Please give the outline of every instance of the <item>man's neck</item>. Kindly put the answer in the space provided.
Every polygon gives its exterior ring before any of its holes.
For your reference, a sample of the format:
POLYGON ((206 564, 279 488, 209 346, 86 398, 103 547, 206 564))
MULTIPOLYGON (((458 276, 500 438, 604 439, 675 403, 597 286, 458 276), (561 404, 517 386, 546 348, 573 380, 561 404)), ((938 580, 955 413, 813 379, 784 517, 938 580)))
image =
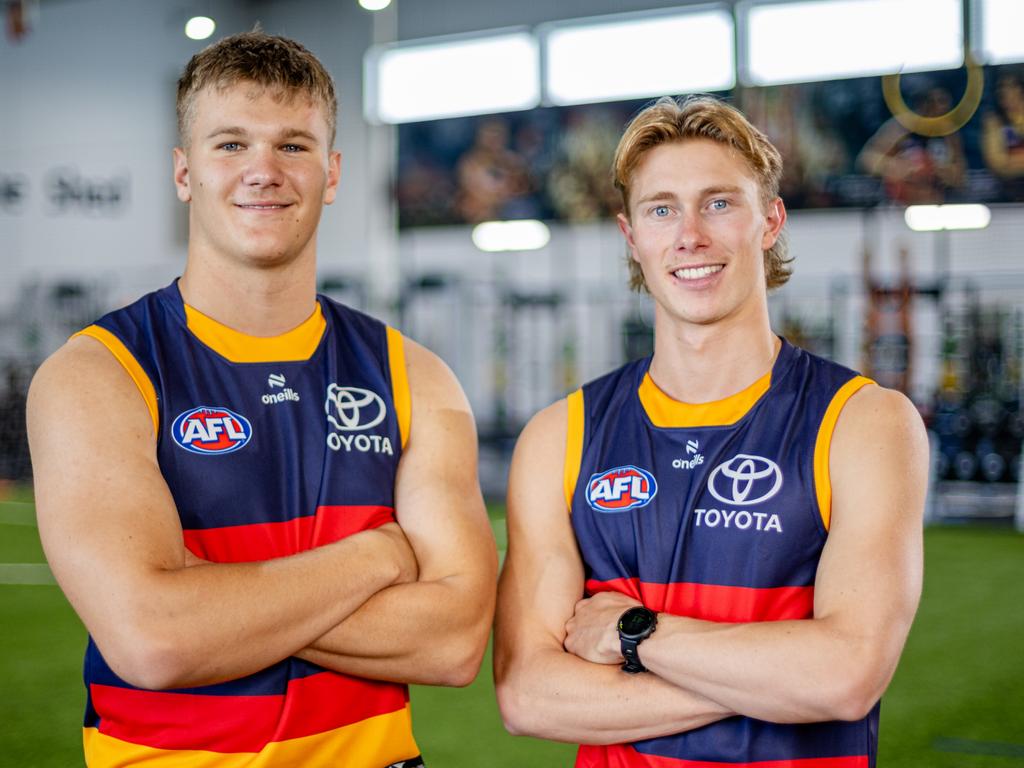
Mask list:
POLYGON ((190 253, 185 271, 178 285, 185 303, 207 316, 234 330, 254 336, 267 337, 279 335, 296 327, 311 316, 315 308, 316 283, 315 262, 311 257, 281 267, 257 268, 233 264, 226 264, 190 253))
POLYGON ((762 317, 749 318, 745 321, 725 321, 705 326, 684 325, 656 321, 655 351, 649 374, 660 389, 675 400, 688 403, 705 403, 724 399, 749 387, 771 369, 781 347, 780 339, 771 331, 766 310, 762 317))

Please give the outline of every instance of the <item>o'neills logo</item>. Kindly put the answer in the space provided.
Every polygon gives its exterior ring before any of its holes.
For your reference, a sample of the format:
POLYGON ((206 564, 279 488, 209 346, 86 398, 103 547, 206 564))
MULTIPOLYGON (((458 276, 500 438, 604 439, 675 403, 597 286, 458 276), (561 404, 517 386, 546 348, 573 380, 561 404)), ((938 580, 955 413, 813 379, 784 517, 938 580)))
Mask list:
POLYGON ((281 392, 264 394, 260 400, 265 404, 274 404, 289 401, 296 402, 300 401, 300 395, 291 388, 286 388, 281 392))

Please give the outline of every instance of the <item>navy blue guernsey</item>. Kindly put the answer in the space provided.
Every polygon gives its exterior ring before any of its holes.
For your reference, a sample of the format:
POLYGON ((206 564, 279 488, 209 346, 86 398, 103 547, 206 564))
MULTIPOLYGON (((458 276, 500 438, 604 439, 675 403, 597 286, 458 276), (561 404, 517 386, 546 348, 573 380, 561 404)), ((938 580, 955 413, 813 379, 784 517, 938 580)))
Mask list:
MULTIPOLYGON (((105 317, 81 332, 100 341, 115 355, 135 381, 153 417, 159 465, 178 509, 185 548, 214 563, 261 561, 305 551, 394 520, 394 480, 411 417, 401 335, 374 319, 320 296, 315 314, 298 329, 270 340, 244 336, 185 306, 175 283, 105 317)), ((89 766, 174 765, 214 766, 339 765, 378 768, 417 757, 405 686, 338 674, 292 657, 248 677, 203 687, 169 691, 140 690, 117 677, 90 638, 85 663, 87 695, 84 741, 89 766)))
MULTIPOLYGON (((692 406, 670 400, 647 374, 651 359, 639 360, 588 384, 570 396, 566 488, 572 523, 585 567, 587 594, 613 589, 633 597, 652 610, 718 622, 799 620, 812 618, 815 574, 827 536, 831 503, 828 467, 829 444, 838 415, 848 398, 869 381, 850 370, 783 342, 772 370, 751 387, 721 402, 692 406)), ((783 725, 737 716, 681 734, 623 745, 580 747, 576 765, 581 768, 652 766, 667 768, 758 766, 765 768, 874 768, 879 710, 878 704, 862 721, 783 725)))

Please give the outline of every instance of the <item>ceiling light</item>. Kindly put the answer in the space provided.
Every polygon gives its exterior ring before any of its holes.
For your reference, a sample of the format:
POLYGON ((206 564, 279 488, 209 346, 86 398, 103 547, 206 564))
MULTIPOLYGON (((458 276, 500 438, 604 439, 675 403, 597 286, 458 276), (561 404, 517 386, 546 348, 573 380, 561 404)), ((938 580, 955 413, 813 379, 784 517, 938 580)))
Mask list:
POLYGON ((371 11, 378 11, 387 8, 390 4, 391 0, 359 0, 360 6, 366 10, 371 11))
POLYGON ((485 252, 521 251, 542 249, 550 241, 550 231, 543 222, 536 220, 515 220, 513 221, 492 221, 479 224, 472 230, 472 240, 476 247, 485 252))
POLYGON ((912 231, 930 231, 983 229, 989 225, 991 217, 990 209, 986 205, 976 204, 952 204, 948 205, 923 205, 909 206, 905 212, 905 222, 912 231))
POLYGON ((213 33, 216 27, 215 21, 212 18, 204 16, 196 16, 189 19, 185 26, 185 33, 188 38, 195 40, 204 40, 210 37, 213 33))

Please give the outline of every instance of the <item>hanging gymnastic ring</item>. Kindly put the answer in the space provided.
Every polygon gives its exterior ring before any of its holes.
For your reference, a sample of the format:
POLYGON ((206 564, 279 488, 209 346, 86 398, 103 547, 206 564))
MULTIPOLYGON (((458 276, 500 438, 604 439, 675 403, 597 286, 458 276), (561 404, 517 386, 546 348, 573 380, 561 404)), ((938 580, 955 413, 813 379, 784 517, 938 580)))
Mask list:
POLYGON ((965 55, 965 65, 967 69, 967 84, 964 94, 959 103, 948 112, 939 116, 928 117, 915 112, 906 105, 900 90, 901 73, 882 76, 882 89, 885 102, 890 111, 898 122, 909 131, 923 136, 938 137, 949 135, 959 130, 970 120, 980 105, 984 88, 984 73, 982 68, 969 53, 965 55))

